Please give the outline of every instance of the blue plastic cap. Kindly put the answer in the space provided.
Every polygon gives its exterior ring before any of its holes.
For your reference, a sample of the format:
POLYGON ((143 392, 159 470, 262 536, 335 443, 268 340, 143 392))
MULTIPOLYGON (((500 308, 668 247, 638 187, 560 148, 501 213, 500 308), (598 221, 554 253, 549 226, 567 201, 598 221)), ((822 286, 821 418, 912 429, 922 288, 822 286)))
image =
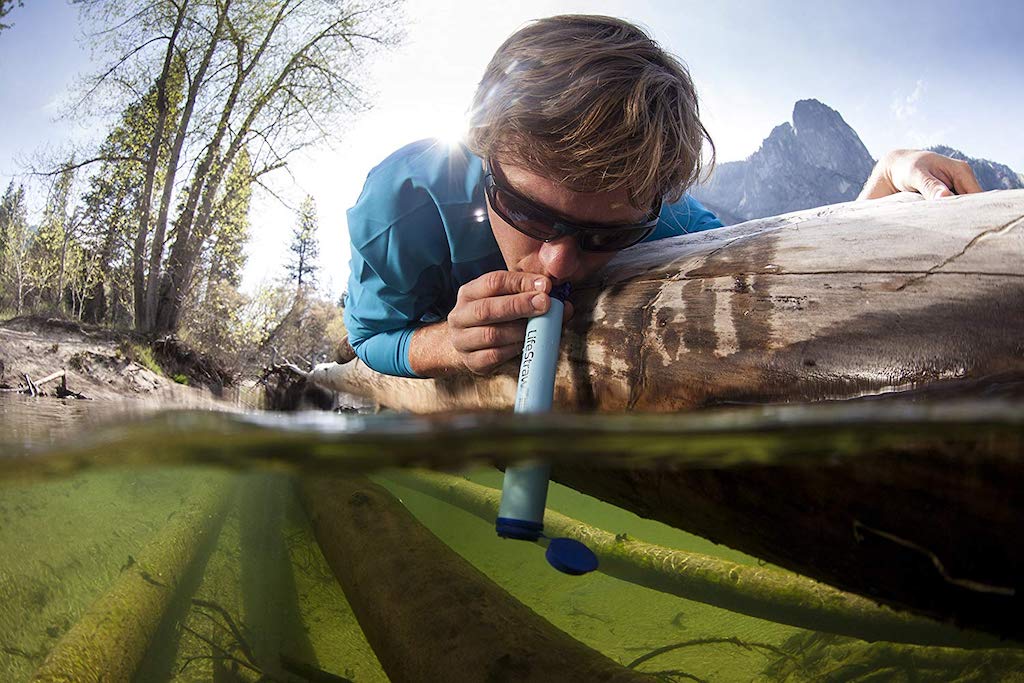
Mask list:
POLYGON ((582 575, 596 570, 598 566, 598 560, 595 554, 581 542, 568 538, 551 539, 546 552, 546 558, 550 565, 559 571, 571 575, 582 575))
POLYGON ((498 536, 517 540, 536 541, 541 537, 543 529, 542 523, 525 520, 501 517, 498 517, 496 521, 496 529, 498 536))
POLYGON ((553 286, 549 296, 564 302, 568 299, 572 291, 572 285, 568 281, 562 284, 553 286))

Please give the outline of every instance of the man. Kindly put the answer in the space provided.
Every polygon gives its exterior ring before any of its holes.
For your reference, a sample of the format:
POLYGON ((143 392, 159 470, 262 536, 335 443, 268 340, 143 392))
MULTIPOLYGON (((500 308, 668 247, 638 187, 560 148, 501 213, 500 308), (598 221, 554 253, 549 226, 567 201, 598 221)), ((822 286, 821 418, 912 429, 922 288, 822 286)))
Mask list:
MULTIPOLYGON (((521 353, 527 318, 547 312, 552 284, 584 281, 603 267, 617 251, 638 243, 722 226, 715 216, 683 191, 703 176, 702 147, 712 142, 700 119, 696 92, 686 68, 631 23, 607 17, 570 15, 538 20, 513 34, 495 53, 474 96, 467 146, 447 146, 428 139, 398 150, 370 172, 360 198, 348 214, 352 259, 345 319, 351 345, 365 364, 382 373, 411 377, 434 377, 463 372, 487 374, 521 353)), ((890 153, 877 165, 859 198, 870 199, 902 191, 918 191, 930 198, 981 191, 968 165, 939 155, 906 150, 890 153)))

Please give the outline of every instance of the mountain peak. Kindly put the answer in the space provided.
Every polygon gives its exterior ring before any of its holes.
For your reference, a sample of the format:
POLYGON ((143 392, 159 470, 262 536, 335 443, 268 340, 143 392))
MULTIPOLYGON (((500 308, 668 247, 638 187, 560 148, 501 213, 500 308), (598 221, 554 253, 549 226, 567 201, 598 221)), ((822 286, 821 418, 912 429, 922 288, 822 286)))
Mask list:
POLYGON ((729 208, 741 219, 780 214, 826 203, 837 203, 854 198, 872 170, 874 161, 856 133, 836 111, 817 100, 807 99, 795 102, 792 124, 785 122, 775 127, 758 150, 745 161, 720 164, 708 186, 693 189, 696 197, 713 205, 729 208))
MULTIPOLYGON (((857 134, 836 110, 815 99, 806 99, 795 102, 791 123, 785 122, 775 126, 756 152, 745 160, 718 164, 710 183, 692 188, 692 194, 707 205, 716 209, 727 224, 809 208, 853 200, 865 183, 875 163, 857 134)), ((982 159, 971 159, 951 147, 939 146, 931 149, 941 154, 968 161, 983 189, 1007 189, 1024 187, 1024 174, 1017 174, 1004 165, 982 159)))
POLYGON ((812 125, 818 122, 826 121, 829 122, 839 121, 845 123, 839 113, 835 110, 821 102, 815 99, 800 100, 795 103, 792 116, 795 127, 799 128, 803 125, 812 125))

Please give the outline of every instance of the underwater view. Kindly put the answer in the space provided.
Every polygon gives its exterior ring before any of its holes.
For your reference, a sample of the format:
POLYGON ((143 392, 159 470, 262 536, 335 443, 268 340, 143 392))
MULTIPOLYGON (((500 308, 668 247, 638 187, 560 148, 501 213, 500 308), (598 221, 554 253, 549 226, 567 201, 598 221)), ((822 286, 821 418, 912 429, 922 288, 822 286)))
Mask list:
POLYGON ((1020 88, 1024 3, 908 2, 628 2, 428 0, 0 0, 0 683, 749 683, 1024 683, 1024 88, 1020 88))
MULTIPOLYGON (((889 490, 861 503, 859 539, 867 555, 875 545, 903 553, 902 582, 920 572, 920 592, 859 567, 842 544, 810 551, 799 525, 785 518, 787 503, 802 499, 793 471, 809 477, 835 470, 854 491, 876 457, 933 458, 934 488, 941 491, 943 469, 966 482, 1020 455, 1024 424, 1018 405, 995 402, 919 405, 887 401, 793 409, 745 408, 691 415, 635 416, 452 414, 428 417, 391 413, 121 412, 120 405, 0 396, 3 456, 0 460, 0 676, 5 681, 420 681, 433 680, 872 681, 1024 681, 1024 650, 1016 646, 1022 630, 1003 618, 1020 604, 1013 584, 983 583, 987 533, 1003 534, 1021 510, 996 486, 983 506, 993 529, 970 528, 978 506, 964 508, 960 527, 940 530, 974 554, 973 564, 909 545, 865 510, 886 507, 889 490), (768 475, 784 488, 764 491, 746 529, 716 531, 717 539, 765 549, 763 556, 797 566, 844 564, 846 592, 647 517, 663 517, 687 476, 720 477, 717 484, 768 475), (582 541, 599 558, 598 570, 578 576, 556 571, 545 559, 545 544, 497 538, 495 526, 504 465, 533 455, 553 463, 553 478, 624 503, 631 511, 554 482, 549 488, 545 532, 582 541), (882 606, 867 597, 877 594, 974 627, 963 629, 882 606), (795 560, 765 540, 781 525, 795 560), (959 448, 968 473, 934 445, 939 442, 959 448), (958 592, 943 595, 931 579, 958 592)), ((710 504, 695 497, 677 502, 682 515, 710 504)), ((823 508, 803 516, 825 527, 831 514, 823 508)), ((849 494, 833 489, 821 497, 851 505, 849 494)), ((741 508, 750 502, 724 487, 721 492, 741 508)), ((712 529, 694 513, 691 529, 712 529)), ((899 479, 899 465, 890 462, 888 479, 899 479)))

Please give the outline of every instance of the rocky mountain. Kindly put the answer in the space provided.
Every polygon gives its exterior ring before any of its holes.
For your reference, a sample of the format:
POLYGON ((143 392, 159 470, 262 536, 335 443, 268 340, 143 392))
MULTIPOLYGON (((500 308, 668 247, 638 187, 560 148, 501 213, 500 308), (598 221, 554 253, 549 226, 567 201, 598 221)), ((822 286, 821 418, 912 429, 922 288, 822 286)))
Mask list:
MULTIPOLYGON (((813 98, 795 103, 792 123, 784 123, 774 128, 758 150, 745 160, 719 164, 709 183, 690 190, 692 194, 718 215, 728 225, 756 218, 848 201, 855 199, 870 174, 875 162, 856 133, 835 110, 813 98)), ((985 160, 971 158, 949 147, 941 146, 931 149, 939 153, 965 160, 972 166, 983 189, 1010 189, 1024 187, 1024 178, 1004 165, 985 160)))

